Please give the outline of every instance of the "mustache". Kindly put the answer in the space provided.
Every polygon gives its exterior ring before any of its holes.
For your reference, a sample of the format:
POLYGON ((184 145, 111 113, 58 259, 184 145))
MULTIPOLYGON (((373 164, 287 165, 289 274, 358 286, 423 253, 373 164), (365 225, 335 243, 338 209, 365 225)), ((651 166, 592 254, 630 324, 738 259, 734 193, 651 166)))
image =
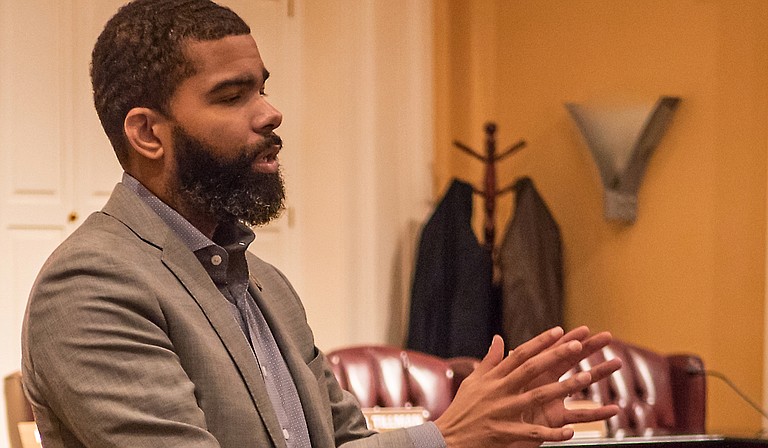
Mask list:
POLYGON ((237 159, 241 165, 249 165, 259 158, 264 156, 265 153, 276 152, 282 149, 283 143, 281 137, 274 133, 270 133, 265 135, 263 140, 251 146, 247 146, 241 147, 237 159), (278 150, 274 151, 277 146, 278 150))
POLYGON ((273 147, 277 147, 282 148, 283 144, 282 138, 278 135, 273 132, 266 134, 264 139, 256 145, 259 153, 267 150, 271 150, 273 147))

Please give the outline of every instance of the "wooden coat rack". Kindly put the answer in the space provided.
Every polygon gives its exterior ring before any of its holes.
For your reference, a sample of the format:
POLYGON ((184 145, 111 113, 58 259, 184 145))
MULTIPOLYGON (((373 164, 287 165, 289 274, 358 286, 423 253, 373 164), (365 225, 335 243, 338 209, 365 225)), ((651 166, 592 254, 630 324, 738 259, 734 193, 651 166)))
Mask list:
POLYGON ((492 251, 495 244, 495 208, 497 196, 510 192, 513 188, 513 183, 501 189, 497 189, 496 172, 496 163, 526 146, 526 142, 521 140, 511 146, 498 155, 496 153, 496 137, 497 125, 493 122, 488 122, 485 126, 486 139, 485 142, 485 156, 457 140, 453 141, 454 146, 472 156, 482 161, 485 167, 484 176, 484 188, 481 190, 473 186, 474 192, 484 197, 484 207, 485 211, 484 224, 484 247, 492 251))

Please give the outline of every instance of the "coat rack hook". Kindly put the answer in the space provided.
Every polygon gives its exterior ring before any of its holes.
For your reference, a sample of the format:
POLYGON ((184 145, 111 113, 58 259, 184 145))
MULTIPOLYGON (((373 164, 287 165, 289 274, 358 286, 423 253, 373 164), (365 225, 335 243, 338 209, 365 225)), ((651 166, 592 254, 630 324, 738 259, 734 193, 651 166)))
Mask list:
POLYGON ((484 226, 484 246, 489 250, 493 250, 495 243, 495 210, 496 196, 511 191, 510 186, 500 191, 497 189, 496 174, 496 162, 525 147, 527 142, 521 140, 511 146, 498 156, 496 153, 496 136, 497 126, 495 122, 487 122, 484 127, 485 135, 485 155, 482 155, 470 147, 456 140, 453 141, 454 146, 466 153, 484 162, 484 177, 482 190, 473 187, 474 191, 481 194, 484 198, 484 207, 485 211, 484 226))

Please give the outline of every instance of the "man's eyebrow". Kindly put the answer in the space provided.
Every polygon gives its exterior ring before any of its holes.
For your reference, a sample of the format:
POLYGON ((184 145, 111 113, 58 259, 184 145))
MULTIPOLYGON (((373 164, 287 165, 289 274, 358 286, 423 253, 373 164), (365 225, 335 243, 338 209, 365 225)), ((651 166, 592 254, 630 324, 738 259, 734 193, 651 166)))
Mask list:
MULTIPOLYGON (((213 86, 208 92, 209 95, 214 95, 229 88, 252 87, 256 85, 259 80, 255 77, 251 75, 244 75, 237 77, 228 79, 221 81, 213 86)), ((262 84, 266 81, 270 74, 265 68, 262 73, 262 84)))

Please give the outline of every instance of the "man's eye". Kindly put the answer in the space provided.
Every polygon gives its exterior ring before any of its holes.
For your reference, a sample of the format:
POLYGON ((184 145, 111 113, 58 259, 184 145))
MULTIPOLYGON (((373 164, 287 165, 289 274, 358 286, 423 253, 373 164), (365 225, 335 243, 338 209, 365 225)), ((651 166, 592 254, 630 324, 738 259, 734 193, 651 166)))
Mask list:
POLYGON ((241 95, 237 94, 239 95, 233 95, 225 97, 220 100, 222 103, 229 104, 237 102, 241 97, 241 95))

